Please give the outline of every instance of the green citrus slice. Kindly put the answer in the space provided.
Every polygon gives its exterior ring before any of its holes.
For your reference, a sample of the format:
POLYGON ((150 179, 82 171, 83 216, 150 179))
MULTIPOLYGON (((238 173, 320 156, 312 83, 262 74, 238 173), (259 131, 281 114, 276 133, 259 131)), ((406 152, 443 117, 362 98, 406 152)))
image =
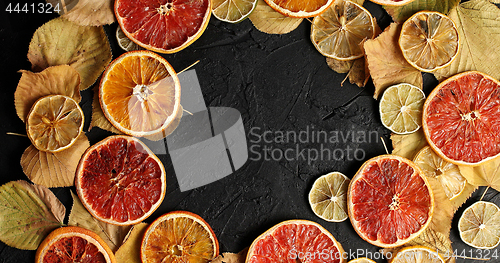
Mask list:
POLYGON ((382 123, 388 129, 397 134, 407 134, 415 132, 421 127, 422 121, 422 111, 425 99, 425 95, 421 89, 410 84, 402 83, 389 87, 384 93, 380 102, 380 115, 382 123))
POLYGON ((309 195, 309 202, 314 213, 319 217, 330 222, 342 222, 348 218, 347 209, 347 203, 346 196, 350 179, 343 174, 338 172, 333 172, 328 174, 327 174, 320 177, 315 181, 309 195))
POLYGON ((212 0, 212 14, 218 19, 225 22, 233 23, 237 23, 242 21, 248 17, 255 8, 257 4, 257 0, 212 0))

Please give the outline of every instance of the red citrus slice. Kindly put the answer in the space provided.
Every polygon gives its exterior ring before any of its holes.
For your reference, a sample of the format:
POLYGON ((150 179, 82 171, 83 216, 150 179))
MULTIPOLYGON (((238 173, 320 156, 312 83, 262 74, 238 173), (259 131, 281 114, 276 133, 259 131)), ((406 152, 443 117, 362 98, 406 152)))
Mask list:
POLYGON ((201 36, 208 24, 211 13, 211 0, 168 0, 146 1, 115 0, 114 11, 121 28, 127 37, 139 45, 147 49, 162 53, 172 53, 180 51, 188 46, 201 36))
POLYGON ((304 220, 289 220, 278 224, 271 228, 255 239, 249 249, 245 263, 261 263, 284 262, 310 262, 319 263, 323 262, 336 263, 345 262, 344 255, 344 251, 340 243, 338 243, 331 233, 315 222, 304 220))
POLYGON ((76 172, 75 184, 78 195, 82 203, 93 216, 104 222, 117 225, 131 225, 141 222, 156 210, 163 200, 166 190, 165 170, 162 163, 146 145, 136 138, 125 136, 111 136, 88 148, 81 159, 76 172))
POLYGON ((348 192, 348 209, 349 217, 354 228, 361 238, 374 245, 382 247, 395 247, 406 243, 422 233, 430 222, 434 207, 434 202, 431 188, 420 169, 411 161, 395 155, 383 155, 371 159, 364 163, 351 181, 348 192))
POLYGON ((428 142, 435 152, 447 161, 459 165, 469 165, 474 166, 495 158, 500 155, 500 82, 481 72, 469 71, 451 77, 439 84, 429 96, 424 105, 423 116, 423 129, 428 142))

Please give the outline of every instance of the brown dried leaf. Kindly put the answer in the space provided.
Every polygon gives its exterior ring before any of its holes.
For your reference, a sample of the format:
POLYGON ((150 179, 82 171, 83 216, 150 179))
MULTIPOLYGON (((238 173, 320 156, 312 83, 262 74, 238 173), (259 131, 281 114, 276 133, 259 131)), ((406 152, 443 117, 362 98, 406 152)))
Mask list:
POLYGON ((29 47, 28 58, 32 64, 33 71, 40 71, 50 66, 61 65, 68 64, 78 71, 80 75, 82 84, 80 88, 82 90, 86 89, 92 85, 103 71, 112 58, 111 49, 106 35, 102 27, 97 27, 81 26, 60 17, 52 20, 46 23, 36 30, 29 47))
POLYGON ((214 263, 245 263, 245 260, 248 252, 248 248, 244 249, 238 253, 223 253, 210 262, 214 263))
POLYGON ((423 87, 423 80, 421 72, 410 65, 404 58, 398 44, 401 28, 400 24, 392 23, 387 29, 376 38, 371 40, 367 40, 364 45, 369 68, 375 87, 375 91, 374 98, 378 98, 387 87, 401 83, 409 83, 421 88, 423 87))
POLYGON ((60 9, 59 14, 68 20, 80 25, 85 26, 98 26, 110 24, 116 21, 114 14, 113 8, 114 2, 113 0, 67 0, 63 1, 57 0, 45 0, 54 6, 60 3, 59 9, 60 9))
POLYGON ((301 18, 294 18, 285 16, 281 14, 273 9, 263 0, 258 0, 257 5, 254 10, 250 15, 249 18, 255 27, 260 31, 269 34, 285 34, 291 32, 299 26, 303 19, 301 18))
POLYGON ((132 226, 120 226, 108 224, 98 220, 91 215, 86 209, 81 202, 78 196, 72 192, 73 202, 73 206, 69 218, 68 225, 74 226, 78 226, 92 231, 98 235, 107 243, 111 250, 115 252, 122 244, 126 236, 129 232, 132 226))
POLYGON ((475 167, 459 166, 460 171, 470 184, 476 186, 488 186, 495 189, 495 190, 500 191, 500 158, 497 158, 475 167))
POLYGON ((30 145, 24 152, 21 158, 21 164, 23 171, 33 183, 49 187, 64 187, 73 186, 76 169, 81 157, 85 151, 90 145, 88 140, 85 134, 81 134, 72 146, 65 150, 59 152, 53 153, 41 151, 30 145))
POLYGON ((112 125, 105 116, 100 105, 98 93, 99 91, 98 87, 95 87, 93 91, 94 93, 92 107, 92 116, 90 125, 89 130, 93 128, 94 127, 98 127, 104 130, 112 132, 116 134, 124 134, 121 132, 112 125))
POLYGON ((20 119, 24 122, 34 102, 40 98, 49 95, 65 95, 72 98, 77 102, 81 102, 80 90, 80 77, 77 71, 68 65, 62 65, 48 68, 39 73, 34 73, 27 71, 21 70, 22 75, 14 95, 15 99, 15 105, 16 111, 20 119))
POLYGON ((412 160, 419 151, 427 145, 427 142, 425 138, 424 132, 420 129, 413 133, 405 135, 392 134, 391 137, 393 148, 392 154, 396 155, 412 160))
POLYGON ((140 223, 133 226, 130 231, 125 238, 123 243, 120 247, 115 254, 117 262, 138 263, 142 263, 140 253, 142 239, 146 230, 149 225, 146 223, 140 223))

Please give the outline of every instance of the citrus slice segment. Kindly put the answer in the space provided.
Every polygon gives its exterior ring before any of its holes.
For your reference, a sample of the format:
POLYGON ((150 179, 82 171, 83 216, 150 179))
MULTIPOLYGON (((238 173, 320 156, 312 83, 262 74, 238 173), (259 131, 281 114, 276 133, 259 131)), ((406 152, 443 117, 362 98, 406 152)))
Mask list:
POLYGON ((415 14, 411 17, 403 24, 399 41, 399 45, 406 60, 410 64, 421 71, 430 72, 447 66, 452 63, 459 50, 459 38, 458 31, 453 21, 449 18, 441 13, 429 11, 422 11, 415 14))
POLYGON ((500 82, 481 72, 469 71, 454 76, 443 81, 433 90, 424 104, 423 115, 423 129, 427 140, 435 152, 446 161, 460 165, 476 166, 500 155, 500 97, 496 94, 500 93, 500 82))
POLYGON ((320 177, 315 181, 309 194, 309 203, 314 213, 319 217, 330 222, 342 222, 348 218, 347 211, 347 203, 346 199, 347 191, 350 179, 340 172, 333 172, 328 174, 327 174, 320 177))
POLYGON ((114 60, 108 67, 104 73, 99 87, 99 100, 104 114, 114 127, 126 134, 137 137, 153 137, 166 131, 173 122, 181 109, 180 102, 180 83, 175 71, 165 59, 151 51, 142 50, 128 52, 114 60))
POLYGON ((208 24, 211 13, 211 0, 181 0, 169 1, 165 0, 157 1, 141 1, 115 0, 114 11, 118 22, 121 28, 127 37, 139 45, 145 48, 156 52, 165 53, 175 53, 185 48, 191 44, 202 35, 208 24))
POLYGON ((66 149, 73 145, 81 133, 84 125, 84 115, 82 110, 76 101, 67 96, 61 95, 50 95, 38 99, 33 105, 27 116, 26 124, 27 134, 28 137, 36 148, 41 151, 52 152, 58 152, 66 149))
POLYGON ((166 263, 189 262, 206 263, 218 256, 219 246, 217 239, 212 229, 202 218, 195 214, 183 211, 174 211, 163 215, 154 221, 147 229, 142 240, 140 254, 143 263, 166 263))
POLYGON ((300 18, 304 18, 316 16, 326 11, 330 7, 334 0, 311 0, 307 1, 299 0, 265 0, 266 3, 275 10, 282 14, 286 16, 300 18))
POLYGON ((242 21, 248 17, 255 8, 257 4, 258 0, 212 0, 212 14, 218 19, 225 22, 233 23, 237 23, 242 21))
POLYGON ((104 222, 116 225, 131 225, 141 222, 154 212, 163 201, 166 190, 166 176, 163 164, 145 144, 136 138, 120 135, 108 137, 87 149, 81 159, 76 171, 75 184, 78 196, 88 211, 96 218, 104 222))
POLYGON ((434 202, 431 188, 421 170, 411 161, 395 155, 382 155, 366 161, 351 180, 347 196, 349 217, 354 228, 361 238, 374 245, 387 248, 399 246, 408 242, 423 232, 430 223, 434 208, 434 202))
POLYGON ((461 174, 458 166, 444 160, 440 157, 428 146, 427 146, 420 150, 417 154, 414 159, 414 163, 421 168, 425 176, 435 178, 439 181, 443 188, 447 197, 451 200, 455 198, 461 194, 467 185, 467 181, 465 177, 461 174))
POLYGON ((120 27, 117 27, 116 33, 116 37, 118 44, 123 50, 128 51, 139 50, 143 48, 139 46, 139 45, 135 43, 127 37, 120 27))
POLYGON ((352 60, 364 56, 364 50, 362 46, 363 40, 372 39, 375 35, 375 26, 371 14, 361 6, 348 0, 336 0, 331 7, 327 9, 324 13, 314 18, 312 23, 311 32, 311 40, 318 51, 324 56, 340 60, 352 60))
POLYGON ((348 263, 376 263, 376 262, 368 258, 364 257, 363 258, 359 258, 355 259, 349 261, 348 263))
POLYGON ((406 247, 397 252, 390 262, 391 263, 445 263, 445 261, 441 255, 436 251, 430 248, 421 246, 409 246, 411 247, 406 247))
POLYGON ((478 249, 490 249, 494 248, 500 244, 500 208, 495 204, 490 202, 480 201, 475 203, 466 209, 465 210, 459 220, 459 231, 462 241, 471 246, 478 249))
POLYGON ((397 134, 407 134, 415 132, 421 127, 423 106, 425 101, 425 95, 421 89, 410 84, 403 83, 389 87, 383 94, 380 103, 379 108, 382 124, 391 131, 397 134))
POLYGON ((320 263, 324 262, 337 263, 342 263, 346 261, 343 256, 344 251, 340 243, 338 243, 331 233, 315 222, 304 220, 289 220, 280 223, 274 226, 262 234, 253 241, 248 251, 246 259, 246 263, 294 262, 313 262, 320 263))
POLYGON ((372 2, 376 3, 380 5, 391 6, 402 6, 410 3, 416 0, 369 0, 372 2))
POLYGON ((113 253, 106 243, 96 234, 84 228, 69 226, 71 227, 61 227, 51 232, 40 245, 37 250, 35 256, 35 262, 38 263, 75 262, 115 263, 117 263, 113 253))

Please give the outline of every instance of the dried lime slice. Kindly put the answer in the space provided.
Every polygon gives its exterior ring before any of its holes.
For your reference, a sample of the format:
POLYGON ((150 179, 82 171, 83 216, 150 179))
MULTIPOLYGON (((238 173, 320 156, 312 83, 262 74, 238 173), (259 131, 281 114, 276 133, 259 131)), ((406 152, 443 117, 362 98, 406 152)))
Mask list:
POLYGON ((255 8, 257 4, 258 0, 212 0, 212 14, 217 18, 222 21, 232 23, 237 23, 242 21, 248 17, 255 8))
POLYGON ((467 244, 478 249, 491 249, 496 247, 500 242, 500 209, 496 204, 489 202, 479 201, 467 208, 463 213, 459 220, 459 231, 461 239, 467 244))
POLYGON ((314 213, 319 217, 330 222, 342 222, 348 218, 347 209, 347 204, 346 195, 350 179, 343 174, 338 172, 333 172, 328 174, 327 174, 320 177, 315 181, 309 194, 309 202, 314 213))
POLYGON ((415 132, 421 127, 422 121, 422 111, 425 99, 425 95, 422 90, 415 86, 405 83, 401 83, 387 88, 382 97, 380 103, 380 115, 382 123, 388 129, 397 134, 407 134, 415 132))
POLYGON ((119 26, 116 31, 116 36, 118 43, 120 47, 121 48, 126 51, 127 51, 139 50, 144 49, 138 45, 128 38, 125 34, 121 29, 119 26))

